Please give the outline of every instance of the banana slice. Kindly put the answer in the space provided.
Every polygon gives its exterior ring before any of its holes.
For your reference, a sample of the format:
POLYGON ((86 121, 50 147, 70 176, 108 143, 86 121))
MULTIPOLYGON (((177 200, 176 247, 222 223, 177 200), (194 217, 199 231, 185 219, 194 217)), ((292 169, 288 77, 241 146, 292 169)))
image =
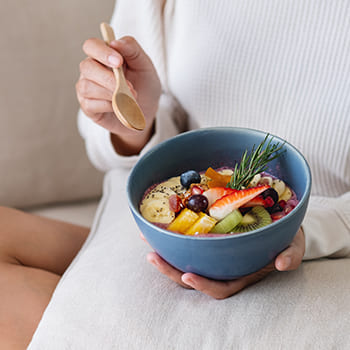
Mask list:
POLYGON ((223 169, 219 171, 220 174, 225 175, 230 175, 230 177, 233 173, 233 170, 229 169, 223 169))
POLYGON ((261 178, 261 175, 260 174, 256 174, 252 180, 251 181, 248 187, 254 187, 258 185, 261 178))
POLYGON ((170 190, 178 194, 185 192, 187 190, 181 185, 180 180, 180 176, 176 176, 178 177, 173 177, 161 183, 155 187, 152 191, 159 192, 167 191, 170 190))
POLYGON ((142 201, 142 203, 146 204, 147 202, 160 199, 160 200, 164 199, 168 200, 171 195, 176 194, 175 192, 169 189, 164 189, 161 191, 152 191, 148 193, 142 201))
POLYGON ((170 210, 169 203, 169 197, 176 194, 175 189, 179 191, 182 187, 180 183, 179 176, 178 179, 172 178, 158 185, 148 193, 142 201, 140 205, 140 211, 142 216, 147 220, 151 222, 167 224, 174 220, 176 214, 170 210))
POLYGON ((276 179, 274 179, 272 183, 272 188, 275 189, 278 194, 279 198, 280 198, 286 189, 286 185, 285 184, 282 180, 276 179))
POLYGON ((268 176, 264 176, 259 180, 259 184, 267 185, 272 186, 273 179, 271 178, 273 177, 268 176))
POLYGON ((284 186, 286 187, 284 192, 282 194, 279 199, 280 200, 288 201, 292 196, 292 192, 290 188, 288 186, 284 186))
POLYGON ((147 220, 151 222, 156 223, 168 224, 175 219, 175 213, 170 210, 169 206, 169 202, 167 197, 163 197, 162 199, 159 198, 151 200, 146 200, 141 203, 140 208, 141 215, 147 220))

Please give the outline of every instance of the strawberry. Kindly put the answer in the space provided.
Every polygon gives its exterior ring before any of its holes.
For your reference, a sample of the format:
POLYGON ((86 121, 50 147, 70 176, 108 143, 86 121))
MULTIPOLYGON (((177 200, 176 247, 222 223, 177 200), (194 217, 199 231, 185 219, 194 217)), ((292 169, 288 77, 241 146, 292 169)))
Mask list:
POLYGON ((247 208, 247 207, 262 206, 265 208, 271 208, 275 203, 271 197, 264 198, 260 195, 247 202, 246 204, 242 205, 242 207, 247 208))
POLYGON ((232 193, 228 194, 214 202, 209 209, 209 215, 218 220, 224 219, 223 218, 234 210, 242 206, 264 191, 270 187, 267 184, 262 186, 258 186, 236 191, 232 193))
POLYGON ((261 196, 257 196, 255 197, 245 204, 240 207, 242 207, 246 208, 249 207, 260 206, 267 207, 267 204, 265 198, 264 200, 261 196))
POLYGON ((203 195, 207 197, 208 201, 208 207, 209 207, 216 201, 224 196, 238 191, 238 190, 233 189, 224 187, 213 187, 203 192, 203 195))

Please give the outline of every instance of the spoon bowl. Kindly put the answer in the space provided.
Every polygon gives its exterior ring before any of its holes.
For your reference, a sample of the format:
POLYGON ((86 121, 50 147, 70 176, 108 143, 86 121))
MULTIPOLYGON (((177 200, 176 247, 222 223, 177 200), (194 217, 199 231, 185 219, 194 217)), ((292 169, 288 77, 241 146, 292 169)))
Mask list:
MULTIPOLYGON (((122 66, 117 68, 113 68, 113 72, 115 76, 116 80, 116 87, 112 97, 112 104, 113 110, 115 114, 121 123, 125 126, 130 129, 137 130, 143 130, 145 127, 145 118, 142 111, 134 97, 126 81, 122 66)), ((116 39, 112 27, 106 23, 101 23, 100 28, 101 33, 104 40, 107 44, 116 39)))

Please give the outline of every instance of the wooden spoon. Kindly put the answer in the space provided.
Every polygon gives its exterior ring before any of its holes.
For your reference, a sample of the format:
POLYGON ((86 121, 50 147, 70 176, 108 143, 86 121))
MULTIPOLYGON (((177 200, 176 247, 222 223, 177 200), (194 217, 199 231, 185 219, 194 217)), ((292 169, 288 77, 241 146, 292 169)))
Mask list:
MULTIPOLYGON (((116 87, 112 97, 112 104, 113 110, 116 115, 122 124, 127 127, 134 130, 143 130, 145 127, 145 118, 130 89, 126 81, 122 67, 117 68, 112 68, 116 79, 116 87)), ((101 23, 100 28, 101 33, 104 40, 108 45, 111 41, 115 40, 115 36, 112 27, 106 23, 101 23)))

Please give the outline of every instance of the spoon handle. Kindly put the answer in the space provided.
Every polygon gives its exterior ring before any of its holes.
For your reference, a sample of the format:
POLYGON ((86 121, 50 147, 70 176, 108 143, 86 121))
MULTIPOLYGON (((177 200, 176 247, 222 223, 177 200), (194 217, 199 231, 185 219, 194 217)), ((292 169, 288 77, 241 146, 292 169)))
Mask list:
MULTIPOLYGON (((138 104, 129 87, 126 80, 122 66, 117 68, 113 68, 113 72, 115 76, 116 80, 116 85, 115 90, 113 94, 112 101, 112 105, 114 113, 124 126, 134 130, 143 130, 145 127, 145 118, 141 109, 138 104)), ((100 24, 100 31, 104 40, 108 46, 111 41, 115 40, 115 35, 112 27, 104 22, 100 24)))
POLYGON ((115 35, 113 30, 111 26, 108 24, 104 22, 100 24, 100 30, 104 41, 108 44, 112 41, 115 40, 115 35))
MULTIPOLYGON (((115 40, 115 35, 112 27, 108 24, 104 22, 100 24, 100 30, 104 41, 108 44, 114 40, 115 40)), ((117 80, 117 83, 120 84, 120 81, 124 79, 124 73, 121 67, 117 68, 113 68, 113 71, 115 76, 117 80), (120 79, 120 75, 121 77, 123 79, 120 79)))

